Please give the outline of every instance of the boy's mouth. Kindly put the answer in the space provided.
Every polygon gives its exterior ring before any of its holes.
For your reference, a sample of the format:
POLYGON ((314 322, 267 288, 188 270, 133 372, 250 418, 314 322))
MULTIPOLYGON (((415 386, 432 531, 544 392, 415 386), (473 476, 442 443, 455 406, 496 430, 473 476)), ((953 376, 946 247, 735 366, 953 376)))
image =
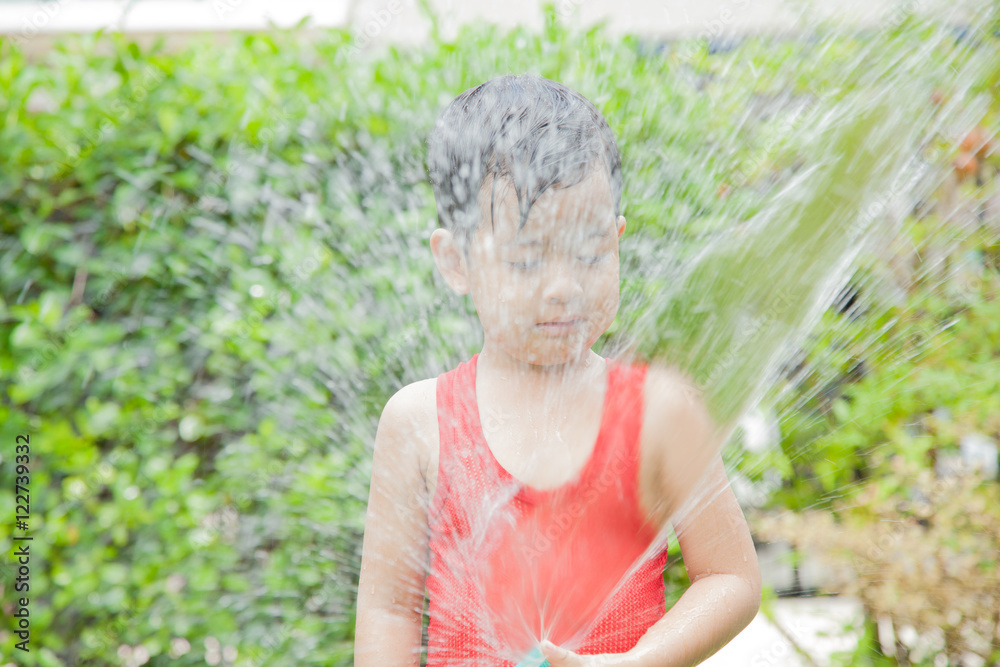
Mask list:
POLYGON ((547 322, 538 323, 536 326, 546 332, 556 334, 554 333, 568 332, 578 327, 583 321, 581 318, 571 318, 573 319, 558 320, 547 322))

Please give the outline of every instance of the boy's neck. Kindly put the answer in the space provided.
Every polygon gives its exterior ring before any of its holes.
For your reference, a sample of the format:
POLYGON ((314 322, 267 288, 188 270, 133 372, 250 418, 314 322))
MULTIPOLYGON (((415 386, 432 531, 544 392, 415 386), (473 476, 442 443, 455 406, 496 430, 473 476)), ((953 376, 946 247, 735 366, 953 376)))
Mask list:
POLYGON ((557 364, 533 364, 492 349, 488 346, 484 346, 477 359, 477 369, 506 383, 522 387, 530 393, 533 388, 545 392, 562 388, 580 387, 582 382, 588 378, 603 373, 605 361, 600 355, 589 349, 579 359, 557 364))

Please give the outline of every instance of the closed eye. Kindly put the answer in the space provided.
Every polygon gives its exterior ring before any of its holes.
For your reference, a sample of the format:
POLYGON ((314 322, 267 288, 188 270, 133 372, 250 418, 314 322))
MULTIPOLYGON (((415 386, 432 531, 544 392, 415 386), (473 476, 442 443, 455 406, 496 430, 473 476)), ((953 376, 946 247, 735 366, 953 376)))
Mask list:
MULTIPOLYGON (((516 269, 523 270, 527 270, 535 268, 541 264, 541 260, 536 260, 531 262, 507 262, 508 265, 516 269)), ((577 258, 587 264, 596 264, 604 260, 608 257, 608 254, 601 254, 603 255, 579 257, 577 258)))
POLYGON ((517 269, 524 270, 534 268, 540 264, 540 261, 536 261, 532 262, 506 262, 511 266, 517 269))

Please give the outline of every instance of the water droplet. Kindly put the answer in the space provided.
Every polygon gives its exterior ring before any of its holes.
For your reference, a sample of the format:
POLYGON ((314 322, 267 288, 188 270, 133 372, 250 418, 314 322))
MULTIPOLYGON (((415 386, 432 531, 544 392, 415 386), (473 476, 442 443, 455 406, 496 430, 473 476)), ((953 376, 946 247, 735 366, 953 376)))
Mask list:
POLYGON ((371 590, 371 594, 374 595, 375 595, 376 591, 376 587, 375 584, 372 584, 371 590))

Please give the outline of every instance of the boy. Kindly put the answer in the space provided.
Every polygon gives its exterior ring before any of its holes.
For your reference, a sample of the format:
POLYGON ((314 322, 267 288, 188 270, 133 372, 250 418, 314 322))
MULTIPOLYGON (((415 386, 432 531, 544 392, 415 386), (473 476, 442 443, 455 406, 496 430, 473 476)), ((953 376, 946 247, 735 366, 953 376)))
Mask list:
POLYGON ((511 75, 495 78, 458 96, 441 114, 429 142, 428 162, 441 224, 429 240, 436 265, 451 290, 471 296, 484 329, 483 351, 451 371, 404 387, 387 402, 377 428, 358 597, 355 657, 358 667, 420 665, 424 588, 429 590, 427 666, 527 664, 529 654, 544 655, 553 666, 614 665, 637 667, 694 665, 718 650, 751 621, 759 607, 761 578, 745 519, 729 488, 718 453, 728 427, 714 424, 693 386, 676 370, 603 358, 590 348, 613 321, 619 305, 618 243, 627 222, 620 214, 621 161, 612 133, 601 113, 576 91, 540 77, 511 75), (664 535, 668 519, 673 523, 692 584, 667 614, 663 595, 664 535), (691 496, 700 478, 711 495, 691 496))

